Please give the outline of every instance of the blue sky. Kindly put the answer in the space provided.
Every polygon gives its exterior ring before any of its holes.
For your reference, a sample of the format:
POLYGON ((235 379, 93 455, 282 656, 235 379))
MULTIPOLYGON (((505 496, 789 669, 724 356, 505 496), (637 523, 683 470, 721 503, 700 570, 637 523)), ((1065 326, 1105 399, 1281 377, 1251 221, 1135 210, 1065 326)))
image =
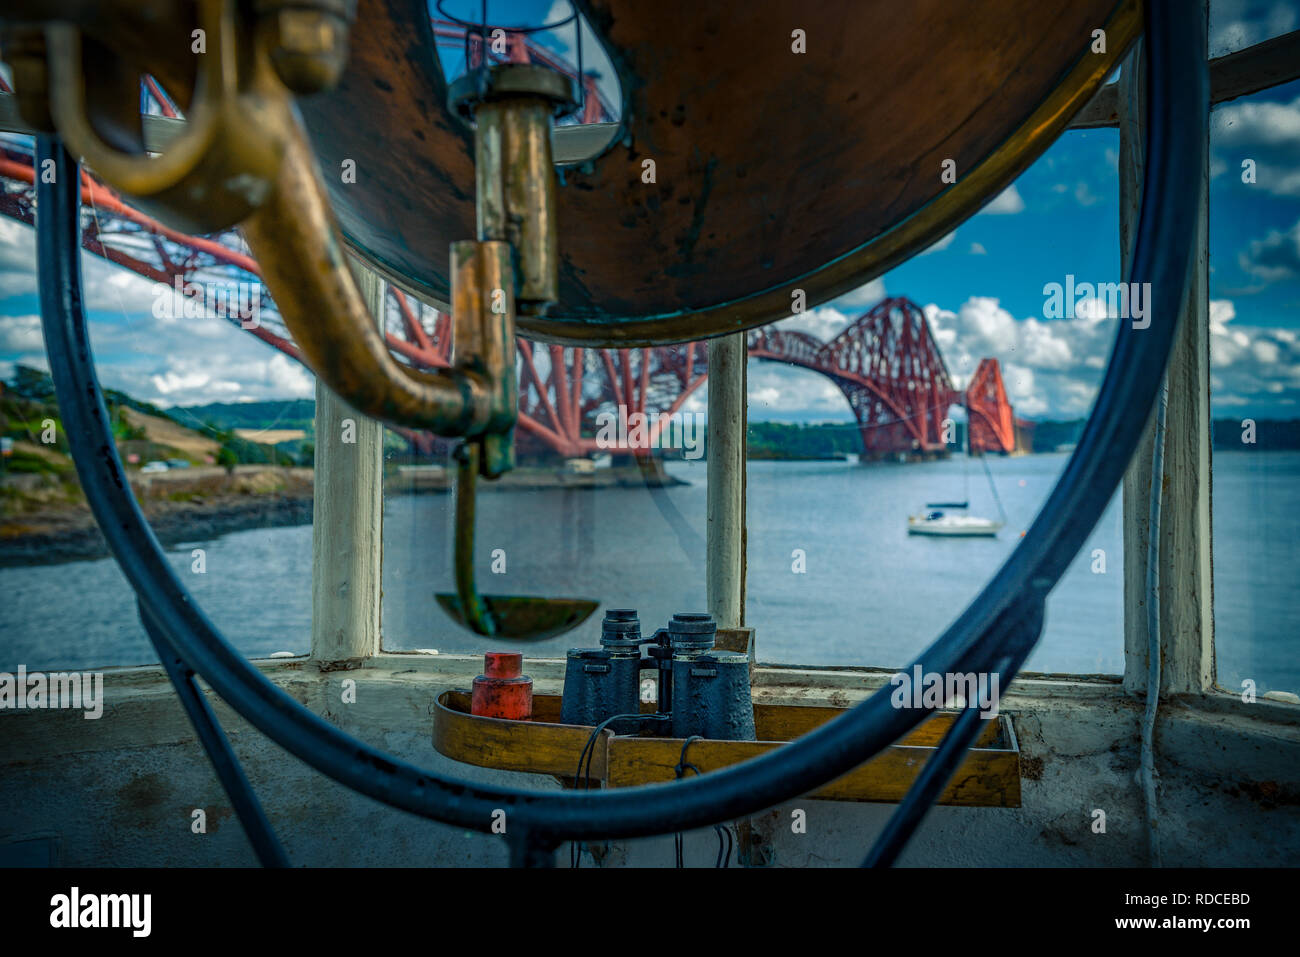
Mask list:
MULTIPOLYGON (((786 323, 828 339, 886 294, 907 296, 924 307, 958 385, 985 354, 999 357, 1016 413, 1033 418, 1083 416, 1093 401, 1116 321, 1096 311, 1072 320, 1043 319, 1045 285, 1073 274, 1078 281, 1109 282, 1119 280, 1117 159, 1119 135, 1112 129, 1068 133, 988 207, 924 253, 862 289, 786 323)), ((1211 143, 1211 289, 1212 389, 1215 415, 1300 418, 1300 82, 1218 107, 1213 117, 1211 143), (1256 182, 1242 183, 1242 161, 1255 162, 1256 182)), ((163 319, 153 316, 154 284, 87 254, 85 264, 94 339, 103 382, 163 405, 311 395, 311 374, 269 347, 222 320, 163 319)), ((33 232, 26 227, 0 218, 0 375, 7 376, 15 362, 45 366, 37 316, 33 232)), ((813 374, 757 362, 750 369, 751 418, 848 421, 848 404, 829 382, 813 374)), ((1219 54, 1300 27, 1300 1, 1216 3, 1211 36, 1212 53, 1219 54)))

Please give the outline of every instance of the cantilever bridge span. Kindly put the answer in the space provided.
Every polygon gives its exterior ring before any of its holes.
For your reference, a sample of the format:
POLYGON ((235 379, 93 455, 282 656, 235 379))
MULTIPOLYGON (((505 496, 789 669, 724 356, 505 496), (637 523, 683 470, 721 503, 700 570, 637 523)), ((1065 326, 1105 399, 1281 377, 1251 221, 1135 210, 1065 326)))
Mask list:
MULTIPOLYGON (((748 332, 749 356, 806 369, 829 378, 843 392, 861 433, 863 458, 942 454, 947 448, 945 425, 953 405, 967 408, 971 451, 1008 453, 1016 448, 1016 424, 996 359, 983 359, 965 391, 956 389, 922 310, 907 298, 886 298, 827 342, 779 323, 748 332)), ((596 417, 603 412, 654 414, 651 436, 707 381, 707 348, 703 342, 634 349, 588 349, 538 343, 519 338, 517 352, 520 403, 517 435, 521 450, 577 457, 597 452, 596 417)), ((209 305, 214 290, 245 284, 259 291, 244 313, 225 316, 292 358, 301 358, 259 283, 248 282, 259 270, 237 232, 198 238, 176 232, 135 210, 103 184, 83 172, 83 247, 96 255, 209 305), (247 322, 249 306, 256 307, 257 322, 247 322)), ((447 365, 451 324, 446 316, 390 287, 384 331, 391 350, 406 361, 425 368, 447 365)), ((0 138, 0 214, 33 225, 35 214, 31 147, 15 138, 0 138)), ((426 434, 403 432, 416 449, 430 450, 437 440, 426 434)))

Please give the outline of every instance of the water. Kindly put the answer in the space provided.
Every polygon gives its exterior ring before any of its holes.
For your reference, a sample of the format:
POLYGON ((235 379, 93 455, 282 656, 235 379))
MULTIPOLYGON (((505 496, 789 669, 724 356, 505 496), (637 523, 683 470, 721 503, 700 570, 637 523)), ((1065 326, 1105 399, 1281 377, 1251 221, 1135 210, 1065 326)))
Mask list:
MULTIPOLYGON (((157 656, 138 621, 134 594, 114 560, 100 560, 0 569, 0 671, 12 672, 20 662, 35 670, 157 663, 157 656)), ((262 658, 278 651, 308 652, 311 609, 311 526, 254 529, 213 539, 180 544, 167 552, 174 570, 218 628, 246 654, 262 658), (196 572, 195 548, 203 550, 203 573, 196 572)))
POLYGON ((1255 682, 1258 691, 1282 690, 1300 694, 1300 605, 1297 601, 1300 568, 1300 453, 1294 452, 1214 452, 1214 483, 1212 495, 1215 627, 1218 683, 1223 688, 1240 690, 1247 679, 1255 682))
MULTIPOLYGON (((867 467, 842 462, 750 462, 748 484, 748 622, 756 627, 760 660, 815 665, 901 666, 934 639, 974 597, 1017 543, 1058 476, 1066 457, 1049 454, 989 461, 1009 522, 997 539, 948 539, 907 536, 905 516, 928 501, 969 498, 973 514, 998 514, 979 463, 962 460, 867 467)), ((662 625, 673 612, 704 608, 705 464, 677 462, 667 469, 691 484, 663 489, 500 491, 480 496, 479 581, 484 592, 585 597, 639 609, 645 630, 662 625)), ((1250 677, 1260 690, 1300 688, 1295 585, 1300 567, 1300 453, 1215 453, 1215 600, 1220 684, 1233 689, 1250 677)), ((150 663, 154 656, 134 617, 134 600, 114 562, 103 560, 0 570, 0 670, 65 668, 150 663)), ((256 529, 178 546, 170 554, 174 566, 219 627, 248 655, 308 651, 310 622, 310 527, 256 529), (192 571, 195 548, 205 550, 206 572, 192 571)), ((385 503, 383 628, 385 649, 479 652, 487 646, 451 624, 433 600, 435 591, 450 591, 451 497, 440 495, 394 495, 385 503)), ((1044 638, 1025 667, 1032 671, 1113 674, 1123 671, 1122 536, 1117 498, 1049 600, 1044 638)), ((600 612, 580 629, 547 642, 520 648, 530 655, 561 655, 569 647, 595 645, 600 612)))

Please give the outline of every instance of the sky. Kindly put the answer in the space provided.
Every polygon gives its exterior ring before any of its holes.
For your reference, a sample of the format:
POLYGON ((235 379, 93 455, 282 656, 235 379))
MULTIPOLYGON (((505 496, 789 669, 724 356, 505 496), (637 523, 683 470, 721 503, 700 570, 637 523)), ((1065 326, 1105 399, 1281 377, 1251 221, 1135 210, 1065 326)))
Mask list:
MULTIPOLYGON (((1068 132, 986 208, 926 251, 855 292, 783 323, 829 340, 887 294, 908 297, 923 307, 957 386, 962 386, 983 356, 997 356, 1016 414, 1029 418, 1077 418, 1088 414, 1105 364, 1117 321, 1096 304, 1086 304, 1079 319, 1045 317, 1046 283, 1119 281, 1117 135, 1114 130, 1068 132)), ((1218 107, 1212 116, 1210 222, 1211 384, 1214 415, 1300 418, 1300 89, 1299 81, 1218 107), (1253 163, 1254 182, 1242 181, 1246 161, 1253 163)), ((167 318, 154 283, 87 253, 83 259, 96 358, 103 383, 164 406, 311 396, 314 379, 304 368, 222 318, 167 318)), ((46 368, 39 326, 33 230, 0 217, 0 377, 9 377, 16 362, 46 368)), ((756 361, 749 368, 750 417, 755 420, 849 421, 852 413, 838 389, 820 375, 756 361)), ((1211 54, 1219 55, 1300 27, 1300 0, 1233 0, 1212 6, 1211 54)), ((586 51, 584 61, 602 71, 602 90, 616 90, 605 62, 586 51)), ((571 56, 573 41, 560 39, 555 48, 571 56)), ((690 406, 703 408, 703 391, 690 406)))

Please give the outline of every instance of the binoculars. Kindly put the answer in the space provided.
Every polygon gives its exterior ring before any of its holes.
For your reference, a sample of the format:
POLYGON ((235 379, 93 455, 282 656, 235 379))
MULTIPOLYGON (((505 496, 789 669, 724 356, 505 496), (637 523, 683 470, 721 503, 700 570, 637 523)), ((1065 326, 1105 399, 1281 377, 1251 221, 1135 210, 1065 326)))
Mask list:
POLYGON ((643 639, 636 610, 632 609, 610 609, 602 622, 601 648, 570 650, 567 654, 561 713, 563 723, 592 726, 606 722, 617 733, 635 733, 645 725, 640 713, 641 671, 658 671, 657 716, 671 718, 671 735, 680 739, 693 736, 724 740, 755 740, 755 730, 747 655, 713 650, 717 625, 708 613, 676 613, 666 627, 643 639))

